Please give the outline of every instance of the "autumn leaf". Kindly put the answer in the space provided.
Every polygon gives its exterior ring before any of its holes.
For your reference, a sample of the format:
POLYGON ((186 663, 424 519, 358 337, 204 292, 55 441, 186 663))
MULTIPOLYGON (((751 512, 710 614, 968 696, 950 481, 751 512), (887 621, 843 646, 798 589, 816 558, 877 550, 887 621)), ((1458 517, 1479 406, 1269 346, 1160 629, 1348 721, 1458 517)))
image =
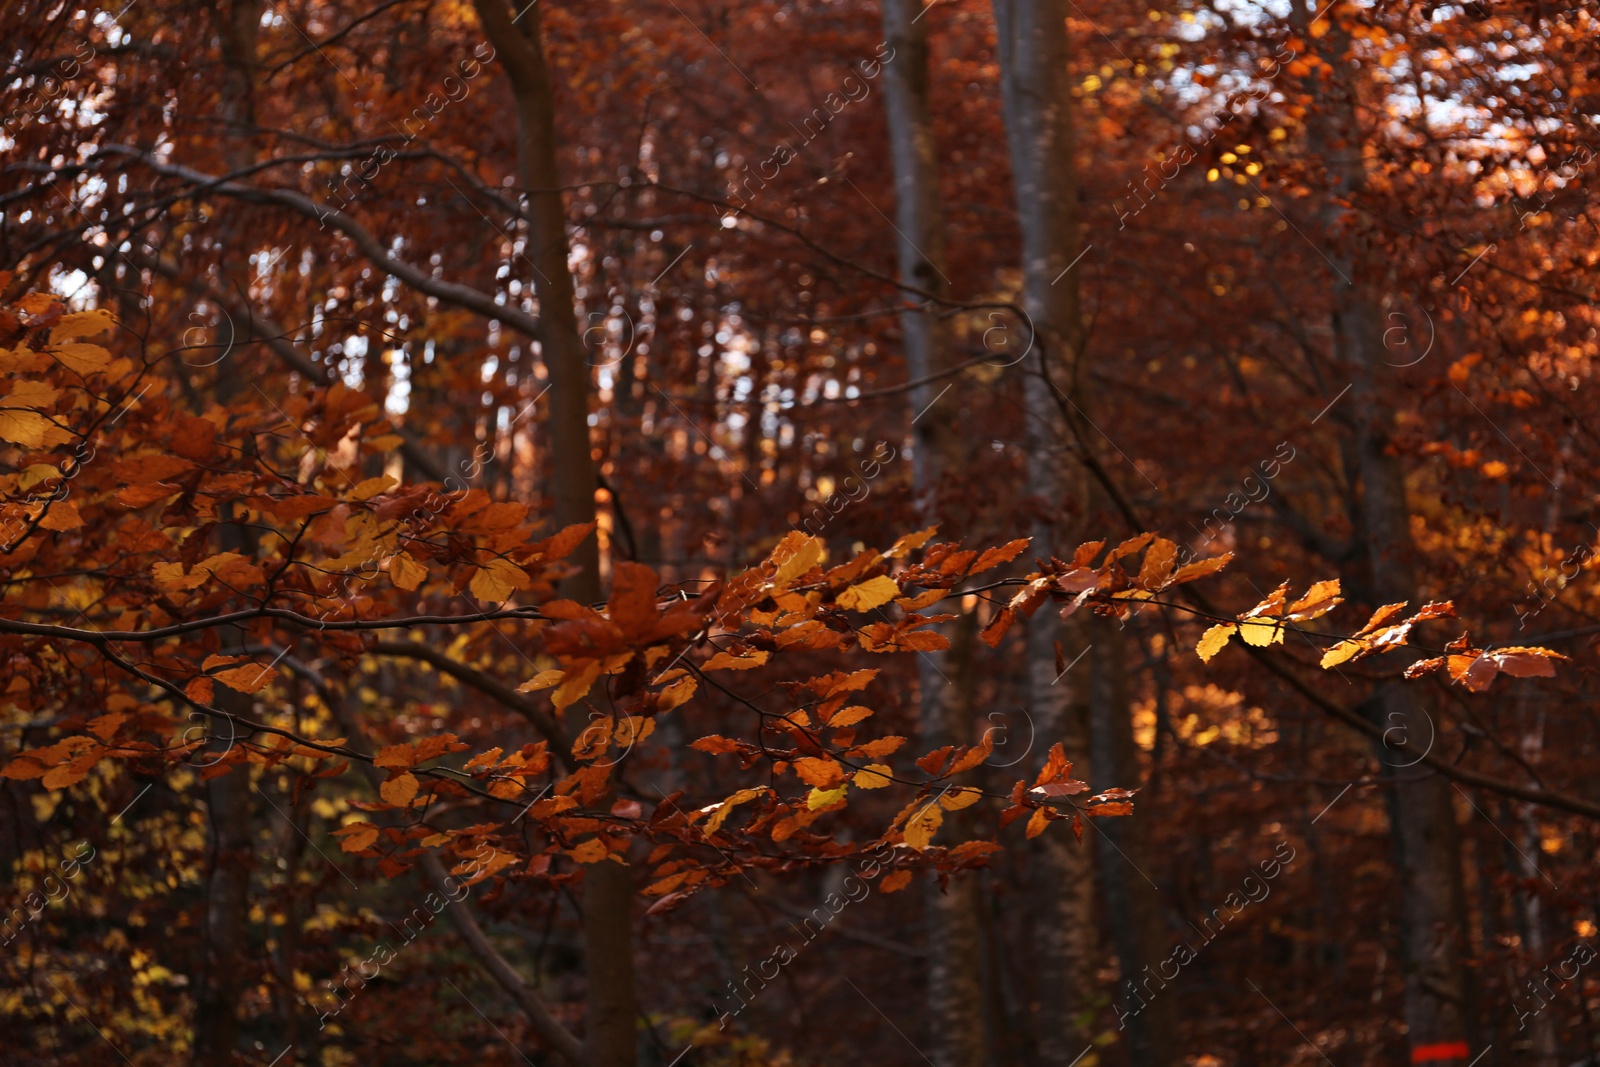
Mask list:
POLYGON ((383 746, 374 757, 374 765, 380 768, 409 768, 416 765, 416 751, 412 745, 407 743, 383 746))
POLYGON ((1032 839, 1043 833, 1050 821, 1047 809, 1041 808, 1035 811, 1028 821, 1025 834, 1028 839, 1032 839))
POLYGON ((975 787, 966 787, 941 795, 939 802, 941 807, 948 811, 954 811, 963 809, 977 803, 982 797, 982 791, 975 787))
POLYGON ((690 743, 691 748, 711 754, 728 754, 740 751, 738 742, 719 735, 707 735, 690 743))
POLYGON ((1196 647, 1196 651, 1203 662, 1208 662, 1226 646, 1230 637, 1239 628, 1233 623, 1222 623, 1210 627, 1202 636, 1196 647))
POLYGON ((804 575, 821 563, 824 557, 824 548, 820 539, 797 531, 790 531, 773 550, 770 559, 777 569, 771 581, 773 586, 780 589, 787 588, 796 579, 804 575))
POLYGON ((0 438, 33 449, 45 447, 52 438, 53 425, 40 412, 0 406, 0 438))
POLYGON ((807 796, 807 808, 813 811, 829 807, 843 800, 849 788, 847 784, 841 784, 831 789, 813 788, 807 796))
POLYGON ((862 612, 869 611, 887 603, 899 595, 899 586, 893 579, 886 576, 878 576, 866 582, 851 586, 838 595, 837 602, 841 608, 862 612))
POLYGON ((796 775, 808 784, 821 788, 831 787, 844 780, 845 770, 840 764, 831 759, 812 757, 803 757, 792 761, 796 775))
POLYGON ((406 807, 417 794, 419 786, 417 778, 407 771, 380 784, 380 793, 384 801, 398 807, 406 807))
POLYGON ((855 772, 852 778, 852 783, 858 788, 870 790, 881 788, 892 784, 892 769, 885 764, 871 764, 855 772))
POLYGON ((967 572, 968 576, 976 575, 1013 560, 1025 550, 1030 542, 1031 538, 1019 538, 1000 546, 983 551, 967 572))
POLYGON ((771 655, 765 650, 755 650, 740 656, 735 656, 725 652, 718 652, 702 665, 701 670, 705 671, 716 670, 734 670, 739 671, 753 669, 766 663, 771 655))
POLYGON ((578 862, 584 864, 592 864, 600 862, 606 859, 610 853, 604 841, 595 838, 583 842, 574 848, 566 850, 566 854, 578 862))
POLYGON ((711 817, 702 829, 706 837, 718 831, 736 806, 765 795, 769 791, 764 787, 757 787, 738 791, 720 803, 700 809, 701 813, 709 813, 711 817))
POLYGON ((401 552, 389 557, 386 566, 392 582, 399 588, 413 592, 427 577, 428 569, 405 552, 401 552))
POLYGON ((858 724, 874 714, 873 709, 859 705, 853 705, 839 710, 826 719, 826 723, 829 727, 840 729, 858 724))
POLYGON ((112 354, 106 349, 98 345, 89 343, 68 343, 51 346, 50 353, 65 366, 80 375, 85 376, 103 371, 108 367, 112 359, 112 354))
POLYGON ((885 558, 899 558, 905 556, 926 544, 937 532, 938 526, 931 526, 919 532, 902 536, 895 543, 887 552, 883 553, 885 558))
POLYGON ((523 683, 517 687, 517 692, 522 693, 541 690, 559 684, 565 676, 565 671, 558 669, 542 670, 533 678, 523 683))
POLYGON ((276 668, 251 663, 213 674, 212 679, 241 693, 252 694, 259 692, 272 682, 279 674, 276 668))
POLYGON ((359 853, 369 848, 376 842, 379 832, 378 827, 366 822, 353 822, 333 832, 333 836, 340 838, 340 849, 347 853, 359 853))
POLYGON ((526 572, 506 559, 497 558, 477 570, 468 586, 473 596, 480 600, 497 603, 507 600, 515 590, 527 587, 529 580, 526 572))
POLYGON ((943 821, 943 810, 937 802, 930 800, 918 808, 908 820, 903 832, 904 843, 921 852, 927 848, 943 821))
POLYGON ((884 876, 879 885, 880 890, 885 893, 892 893, 900 890, 910 883, 913 873, 908 869, 901 869, 884 876))

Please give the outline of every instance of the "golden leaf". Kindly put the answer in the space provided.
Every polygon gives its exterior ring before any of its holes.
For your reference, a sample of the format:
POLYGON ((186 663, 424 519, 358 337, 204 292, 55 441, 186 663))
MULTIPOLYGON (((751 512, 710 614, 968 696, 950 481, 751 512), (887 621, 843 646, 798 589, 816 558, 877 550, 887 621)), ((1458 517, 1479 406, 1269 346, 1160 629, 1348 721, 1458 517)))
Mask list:
POLYGON ((51 351, 52 355, 72 371, 84 376, 102 371, 110 364, 112 357, 110 352, 99 345, 79 342, 52 346, 51 351))
POLYGON ((770 559, 778 568, 772 579, 774 587, 784 588, 822 562, 824 554, 822 542, 817 538, 792 530, 773 550, 770 559))
POLYGON ((982 798, 982 791, 975 787, 964 787, 943 795, 940 799, 940 804, 946 811, 954 811, 963 809, 976 803, 982 798))
POLYGON ((498 603, 508 598, 515 589, 526 587, 530 583, 527 574, 519 567, 507 560, 496 558, 475 573, 469 585, 472 595, 481 600, 498 603))
POLYGON ((584 842, 574 848, 567 851, 567 855, 579 862, 585 864, 592 864, 605 860, 610 853, 602 840, 595 838, 584 842))
POLYGON ((893 771, 889 766, 882 764, 871 764, 853 774, 852 780, 855 787, 863 789, 876 789, 891 785, 893 771))
POLYGON ((380 784, 380 794, 385 802, 400 807, 407 807, 418 792, 419 784, 415 776, 408 772, 380 784))
POLYGON ((711 817, 703 828, 703 832, 708 836, 721 828, 734 807, 761 796, 767 792, 765 786, 738 791, 720 803, 700 810, 711 813, 711 817))
POLYGON ((854 705, 844 708, 834 713, 827 723, 830 728, 842 728, 854 725, 864 720, 874 714, 873 709, 859 705, 854 705))
POLYGON ((926 849, 943 821, 943 811, 937 803, 930 801, 913 814, 907 823, 904 832, 904 840, 907 845, 919 851, 926 849))
POLYGON ((705 671, 714 670, 748 670, 765 664, 768 660, 770 653, 764 650, 755 650, 742 656, 736 657, 725 652, 718 652, 700 668, 705 671))
POLYGON ((406 552, 400 552, 388 558, 387 569, 394 584, 399 588, 409 591, 417 589, 421 582, 427 578, 428 571, 425 565, 417 561, 406 552))
POLYGON ((1046 809, 1041 808, 1036 810, 1028 822, 1026 828, 1026 838, 1031 839, 1036 837, 1044 831, 1050 821, 1046 809))
POLYGON ((848 784, 843 784, 831 789, 813 788, 807 796, 807 806, 811 811, 829 807, 843 799, 848 789, 848 784))
POLYGON ((900 591, 897 583, 887 576, 879 576, 866 582, 851 586, 843 591, 837 598, 837 603, 841 608, 862 612, 869 611, 886 603, 898 596, 900 591))
POLYGON ((1229 639, 1238 627, 1234 623, 1224 623, 1213 626, 1207 630, 1200 640, 1196 647, 1196 651, 1202 661, 1207 662, 1225 647, 1229 639))

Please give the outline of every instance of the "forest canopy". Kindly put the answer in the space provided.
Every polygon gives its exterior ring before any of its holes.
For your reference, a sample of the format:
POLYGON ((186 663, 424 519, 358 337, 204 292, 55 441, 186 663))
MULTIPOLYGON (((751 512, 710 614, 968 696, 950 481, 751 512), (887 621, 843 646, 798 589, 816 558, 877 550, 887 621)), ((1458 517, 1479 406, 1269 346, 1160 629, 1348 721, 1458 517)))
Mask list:
POLYGON ((564 1064, 597 1067, 919 1062, 941 1067, 1185 1067, 1316 1062, 1561 1067, 1600 1062, 1594 682, 1596 417, 1595 5, 1045 0, 726 3, 146 0, 106 9, 25 2, 5 8, 0 263, 0 995, 8 1064, 564 1064))

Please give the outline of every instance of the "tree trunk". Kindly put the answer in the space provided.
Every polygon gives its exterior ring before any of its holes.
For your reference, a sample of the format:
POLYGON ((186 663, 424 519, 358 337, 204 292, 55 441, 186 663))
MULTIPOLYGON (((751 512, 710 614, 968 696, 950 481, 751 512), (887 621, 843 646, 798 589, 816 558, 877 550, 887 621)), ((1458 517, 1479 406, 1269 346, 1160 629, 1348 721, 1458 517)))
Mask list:
MULTIPOLYGON (((237 1008, 246 978, 248 894, 252 857, 248 767, 241 767, 206 782, 209 841, 203 924, 205 944, 202 976, 196 996, 192 1063, 199 1067, 221 1067, 234 1062, 239 1040, 237 1008)), ((220 757, 232 744, 222 740, 199 750, 202 765, 220 757)), ((230 694, 217 702, 228 712, 248 712, 248 699, 230 694)))
MULTIPOLYGON (((1033 552, 1045 556, 1065 549, 1069 531, 1059 508, 1068 502, 1085 503, 1083 472, 1063 452, 1069 433, 1060 398, 1078 394, 1080 317, 1076 282, 1069 268, 1080 253, 1071 121, 1065 0, 994 0, 1003 102, 1022 240, 1023 304, 1032 321, 1031 351, 1023 363, 1028 436, 1028 486, 1035 508, 1033 552)), ((1032 922, 1036 933, 1038 1062, 1053 1067, 1068 1067, 1086 1051, 1095 989, 1095 932, 1092 922, 1093 887, 1091 854, 1062 826, 1035 839, 1032 922)), ((1083 622, 1076 616, 1065 625, 1048 604, 1031 619, 1027 633, 1028 688, 1037 735, 1046 743, 1059 740, 1078 777, 1088 777, 1088 705, 1086 688, 1063 667, 1087 648, 1083 622)))
MULTIPOLYGON (((197 1067, 214 1067, 234 1063, 239 1043, 238 1005, 247 981, 249 885, 253 859, 249 764, 205 781, 208 828, 208 867, 204 893, 202 974, 196 991, 192 1061, 197 1067)), ((219 109, 230 139, 224 152, 231 169, 241 169, 253 163, 254 86, 262 5, 259 0, 235 0, 215 10, 225 70, 219 109)), ((196 764, 202 768, 220 760, 234 746, 233 729, 210 723, 214 739, 196 753, 196 764)), ((237 369, 224 362, 217 367, 213 390, 225 408, 243 380, 237 369)), ((250 715, 253 702, 248 696, 224 690, 215 703, 229 714, 250 715)), ((251 538, 248 532, 225 524, 219 531, 219 550, 245 550, 251 538)), ((224 642, 223 652, 243 652, 242 640, 235 635, 224 642)), ((218 225, 229 230, 227 218, 218 225)))
MULTIPOLYGON (((921 0, 882 0, 883 29, 892 59, 884 65, 886 111, 895 181, 900 281, 924 293, 945 296, 945 230, 929 96, 929 47, 921 0)), ((928 913, 928 1006, 930 1025, 930 1058, 937 1067, 983 1067, 984 1057, 978 879, 970 874, 928 884, 925 896, 928 913)), ((929 748, 970 742, 972 726, 969 695, 971 626, 962 621, 941 630, 955 645, 949 652, 919 653, 919 684, 923 743, 929 748)), ((932 382, 912 389, 909 395, 914 444, 914 483, 924 523, 935 524, 955 518, 942 513, 938 498, 945 479, 959 472, 947 419, 956 401, 936 409, 946 383, 932 382)), ((900 317, 908 376, 915 381, 948 368, 950 343, 937 305, 909 292, 900 294, 906 306, 900 317)), ((966 820, 956 817, 946 832, 956 841, 966 820)))
MULTIPOLYGON (((515 18, 504 0, 475 0, 482 25, 510 79, 519 131, 519 174, 526 200, 529 252, 539 304, 539 345, 551 382, 549 416, 553 472, 552 495, 557 526, 594 522, 597 483, 588 427, 589 365, 576 315, 574 287, 568 267, 569 245, 556 157, 553 89, 541 38, 541 9, 527 4, 515 18)), ((582 896, 588 988, 586 1010, 585 1060, 588 1067, 633 1067, 636 1061, 637 1015, 632 946, 633 875, 629 867, 607 861, 586 868, 582 896)), ((565 595, 586 604, 600 601, 598 539, 591 535, 571 557, 581 570, 562 588, 565 595)))
MULTIPOLYGON (((1095 824, 1107 918, 1119 962, 1123 1002, 1119 1021, 1126 1021, 1125 1040, 1130 1067, 1168 1067, 1178 1061, 1175 1046, 1175 1002, 1171 994, 1150 996, 1145 990, 1159 991, 1163 985, 1158 966, 1172 949, 1171 939, 1163 939, 1157 890, 1150 882, 1144 811, 1137 807, 1134 816, 1104 820, 1095 824), (1132 982, 1141 999, 1128 996, 1128 984, 1132 982), (1156 984, 1146 985, 1153 975, 1156 984)), ((1126 665, 1126 634, 1118 620, 1096 620, 1091 630, 1096 651, 1091 678, 1092 762, 1096 770, 1094 788, 1138 787, 1141 771, 1133 731, 1126 665)))
MULTIPOLYGON (((1334 73, 1332 78, 1309 77, 1302 84, 1316 99, 1309 112, 1308 135, 1313 151, 1327 162, 1335 184, 1325 195, 1320 217, 1335 269, 1333 324, 1335 353, 1354 376, 1351 405, 1355 428, 1357 473, 1361 484, 1360 516, 1371 575, 1370 596, 1377 602, 1417 600, 1418 592, 1403 463, 1392 447, 1394 381, 1383 381, 1383 322, 1377 297, 1364 283, 1372 275, 1357 248, 1341 244, 1340 218, 1365 190, 1364 138, 1356 107, 1348 38, 1335 20, 1320 38, 1311 36, 1311 9, 1296 5, 1290 18, 1299 40, 1310 40, 1334 73)), ((1471 1062, 1471 1017, 1462 948, 1467 926, 1458 831, 1450 783, 1438 774, 1422 778, 1386 759, 1393 831, 1400 863, 1401 933, 1406 969, 1406 1018, 1412 1054, 1440 1067, 1471 1062)), ((1401 731, 1409 744, 1422 744, 1438 729, 1428 690, 1395 682, 1380 685, 1373 699, 1387 729, 1401 731)))

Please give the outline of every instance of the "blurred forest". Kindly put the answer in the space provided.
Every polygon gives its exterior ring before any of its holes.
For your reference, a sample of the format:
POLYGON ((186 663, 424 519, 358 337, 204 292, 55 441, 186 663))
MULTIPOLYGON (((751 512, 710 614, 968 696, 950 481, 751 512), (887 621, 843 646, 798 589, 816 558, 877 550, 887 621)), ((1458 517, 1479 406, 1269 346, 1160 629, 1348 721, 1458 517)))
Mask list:
POLYGON ((1574 1067, 1600 1063, 1600 722, 1596 367, 1600 9, 1593 0, 634 0, 137 0, 100 7, 5 0, 0 159, 0 1064, 723 1066, 928 1063, 932 1067, 1253 1067, 1280 1064, 1574 1067))

